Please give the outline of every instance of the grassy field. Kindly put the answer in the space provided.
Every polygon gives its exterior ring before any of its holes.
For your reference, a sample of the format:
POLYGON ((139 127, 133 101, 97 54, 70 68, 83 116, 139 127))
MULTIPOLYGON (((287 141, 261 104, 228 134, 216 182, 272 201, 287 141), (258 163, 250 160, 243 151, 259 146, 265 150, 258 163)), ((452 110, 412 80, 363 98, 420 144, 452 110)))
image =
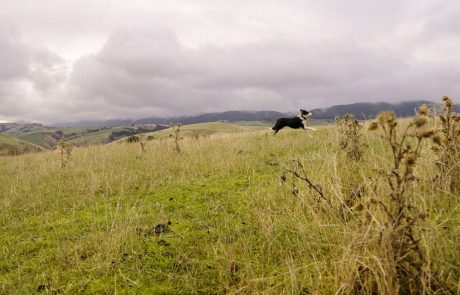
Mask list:
MULTIPOLYGON (((126 143, 73 149, 71 163, 63 170, 58 151, 0 158, 0 223, 2 235, 0 241, 0 294, 53 293, 126 294, 335 294, 345 289, 357 263, 373 259, 376 253, 353 255, 354 245, 368 238, 370 226, 363 226, 362 213, 343 206, 356 183, 365 188, 365 197, 377 197, 389 189, 375 171, 390 168, 389 150, 381 138, 368 132, 361 139, 366 145, 362 160, 357 163, 350 162, 338 148, 336 129, 331 126, 319 127, 311 139, 302 131, 284 130, 275 137, 266 136, 264 131, 253 131, 240 126, 202 138, 186 137, 180 141, 181 153, 175 153, 173 140, 153 140, 148 143, 144 154, 139 145, 126 143), (311 181, 320 186, 326 199, 322 199, 306 183, 287 177, 284 184, 280 180, 294 158, 302 163, 311 181)), ((455 294, 460 292, 460 201, 458 193, 435 188, 433 182, 436 172, 430 143, 426 143, 415 173, 420 180, 412 188, 416 204, 428 213, 428 218, 420 224, 421 240, 429 259, 428 268, 442 278, 455 294)))

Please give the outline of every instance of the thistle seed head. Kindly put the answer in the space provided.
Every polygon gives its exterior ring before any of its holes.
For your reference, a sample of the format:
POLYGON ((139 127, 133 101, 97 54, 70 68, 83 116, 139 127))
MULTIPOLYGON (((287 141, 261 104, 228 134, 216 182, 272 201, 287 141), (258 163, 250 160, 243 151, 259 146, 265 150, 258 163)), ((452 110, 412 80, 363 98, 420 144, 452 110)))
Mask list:
POLYGON ((414 153, 410 152, 404 155, 404 160, 407 165, 410 166, 414 165, 416 160, 416 155, 414 153))
POLYGON ((420 117, 419 117, 415 119, 414 122, 417 128, 419 128, 423 126, 428 122, 426 118, 420 117))
POLYGON ((422 133, 422 137, 424 138, 428 138, 433 136, 435 132, 432 130, 428 131, 426 131, 422 133))
POLYGON ((364 205, 361 203, 359 203, 354 206, 352 208, 353 211, 357 211, 358 212, 363 210, 364 209, 364 205))
POLYGON ((440 135, 434 135, 432 138, 433 142, 438 145, 441 145, 442 143, 442 139, 440 135))
POLYGON ((371 122, 369 126, 368 125, 368 130, 371 131, 376 130, 378 127, 378 123, 376 122, 371 122))
POLYGON ((425 104, 424 104, 420 106, 418 112, 421 115, 428 115, 429 111, 429 109, 427 105, 425 104))
POLYGON ((394 123, 396 119, 396 116, 394 112, 392 111, 384 111, 379 114, 377 118, 380 123, 383 124, 387 124, 394 123))

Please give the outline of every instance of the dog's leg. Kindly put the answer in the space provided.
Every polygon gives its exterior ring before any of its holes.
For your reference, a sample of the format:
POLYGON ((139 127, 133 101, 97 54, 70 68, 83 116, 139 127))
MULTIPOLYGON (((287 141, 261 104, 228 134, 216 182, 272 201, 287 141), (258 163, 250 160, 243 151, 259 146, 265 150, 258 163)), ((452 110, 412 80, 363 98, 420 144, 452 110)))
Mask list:
POLYGON ((313 137, 309 131, 307 130, 309 129, 304 129, 307 134, 312 138, 313 137))

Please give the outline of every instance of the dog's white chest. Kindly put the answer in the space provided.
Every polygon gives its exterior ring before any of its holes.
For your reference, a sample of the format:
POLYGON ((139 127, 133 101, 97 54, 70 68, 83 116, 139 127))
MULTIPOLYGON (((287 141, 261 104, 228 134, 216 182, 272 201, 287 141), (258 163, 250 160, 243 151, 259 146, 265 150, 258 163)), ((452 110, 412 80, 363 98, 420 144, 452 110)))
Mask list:
POLYGON ((302 119, 302 123, 305 130, 307 127, 307 120, 306 119, 302 119))

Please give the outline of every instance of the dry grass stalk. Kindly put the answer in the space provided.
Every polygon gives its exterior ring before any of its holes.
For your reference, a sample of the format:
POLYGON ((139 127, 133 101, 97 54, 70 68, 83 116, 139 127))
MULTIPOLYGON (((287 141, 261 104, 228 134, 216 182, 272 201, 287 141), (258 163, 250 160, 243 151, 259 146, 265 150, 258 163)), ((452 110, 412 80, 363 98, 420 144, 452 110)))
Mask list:
POLYGON ((456 190, 460 190, 460 114, 454 113, 454 105, 452 99, 444 95, 443 100, 444 104, 442 112, 438 115, 441 121, 442 127, 437 134, 433 138, 433 142, 437 145, 433 148, 437 155, 436 166, 438 167, 440 174, 438 180, 442 183, 446 184, 446 189, 456 190))
POLYGON ((66 139, 61 139, 58 144, 59 154, 60 152, 61 158, 61 167, 64 168, 66 167, 71 160, 72 156, 73 145, 65 140, 66 139))
POLYGON ((357 119, 355 119, 353 115, 347 112, 343 117, 337 116, 336 119, 336 123, 337 129, 339 133, 339 145, 340 149, 345 150, 347 158, 354 161, 359 161, 362 156, 362 148, 360 142, 361 132, 363 125, 359 123, 357 119))
POLYGON ((191 138, 197 140, 201 138, 209 138, 210 134, 209 132, 203 131, 195 130, 191 132, 190 135, 191 138))
MULTIPOLYGON (((325 201, 331 205, 330 199, 326 198, 324 194, 321 186, 312 182, 308 176, 305 168, 303 164, 300 160, 293 160, 293 168, 288 167, 284 167, 285 172, 287 172, 292 175, 292 192, 294 196, 298 195, 299 191, 295 184, 295 179, 300 180, 308 185, 308 187, 318 195, 320 199, 325 201)), ((286 176, 283 174, 280 179, 283 184, 286 182, 286 176)))

